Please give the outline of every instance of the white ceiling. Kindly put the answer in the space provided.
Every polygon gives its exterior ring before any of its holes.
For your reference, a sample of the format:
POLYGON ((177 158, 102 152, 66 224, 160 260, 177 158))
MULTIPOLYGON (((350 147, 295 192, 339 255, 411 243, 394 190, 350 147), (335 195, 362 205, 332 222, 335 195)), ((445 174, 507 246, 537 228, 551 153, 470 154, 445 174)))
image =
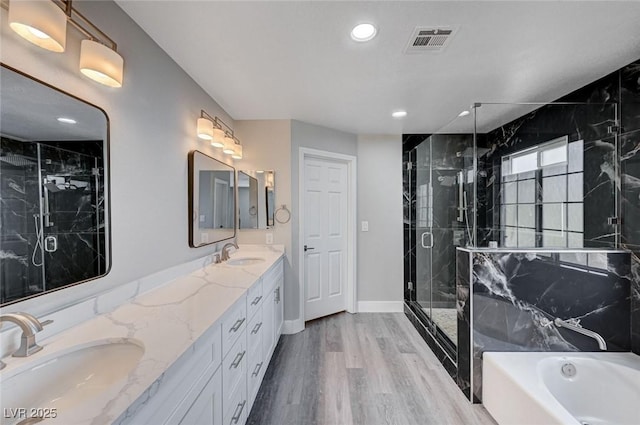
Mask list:
POLYGON ((139 1, 115 0, 119 5, 199 84, 235 119, 295 119, 355 133, 410 133, 433 132, 447 123, 474 102, 518 102, 551 101, 640 58, 640 2, 590 1, 540 2, 506 1, 350 1, 139 1), (404 54, 404 49, 415 27, 431 25, 460 27, 445 50, 437 53, 404 54), (378 25, 378 35, 369 43, 355 43, 348 35, 355 24, 368 21, 378 25), (390 118, 391 111, 405 108, 409 115, 401 120, 390 118))

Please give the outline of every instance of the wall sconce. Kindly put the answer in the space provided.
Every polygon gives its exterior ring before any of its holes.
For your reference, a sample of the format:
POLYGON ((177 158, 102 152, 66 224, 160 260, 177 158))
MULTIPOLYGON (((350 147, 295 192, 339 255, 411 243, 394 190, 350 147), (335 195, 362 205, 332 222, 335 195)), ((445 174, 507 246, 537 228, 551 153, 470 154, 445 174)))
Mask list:
POLYGON ((3 1, 1 5, 9 11, 8 16, 9 25, 19 35, 35 45, 54 52, 64 52, 66 45, 66 28, 68 22, 86 37, 81 43, 79 68, 82 74, 101 84, 111 87, 121 87, 123 79, 123 59, 117 52, 117 46, 115 42, 73 7, 71 0, 13 0, 9 3, 3 1))
POLYGON ((242 159, 242 146, 239 140, 235 137, 232 129, 218 117, 209 115, 206 111, 201 110, 201 116, 197 120, 197 134, 199 139, 210 141, 212 146, 223 149, 223 153, 231 155, 235 159, 242 159))

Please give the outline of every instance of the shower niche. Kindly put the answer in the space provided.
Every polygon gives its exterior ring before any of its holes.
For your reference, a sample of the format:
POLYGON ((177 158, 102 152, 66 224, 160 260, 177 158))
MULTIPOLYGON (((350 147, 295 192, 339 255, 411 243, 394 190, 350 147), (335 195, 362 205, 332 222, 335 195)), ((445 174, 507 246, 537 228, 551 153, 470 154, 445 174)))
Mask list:
POLYGON ((100 277, 108 272, 110 264, 108 179, 108 119, 101 109, 3 65, 0 69, 2 84, 0 91, 2 102, 0 125, 0 304, 4 305, 100 277))

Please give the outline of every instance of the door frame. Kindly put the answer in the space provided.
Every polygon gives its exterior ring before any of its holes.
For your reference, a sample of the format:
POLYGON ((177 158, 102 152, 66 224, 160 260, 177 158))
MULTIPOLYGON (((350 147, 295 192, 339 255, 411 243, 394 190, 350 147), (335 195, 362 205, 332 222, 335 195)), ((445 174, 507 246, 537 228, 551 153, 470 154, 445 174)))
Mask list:
POLYGON ((299 219, 298 256, 300 289, 299 304, 300 320, 304 330, 305 316, 305 283, 304 278, 305 274, 304 255, 304 241, 305 211, 304 207, 305 175, 305 158, 312 158, 339 162, 347 165, 347 252, 347 256, 346 311, 352 313, 357 313, 357 258, 356 254, 357 246, 357 219, 356 212, 357 194, 356 175, 357 158, 354 156, 309 148, 299 147, 299 153, 298 168, 299 172, 298 203, 299 219))

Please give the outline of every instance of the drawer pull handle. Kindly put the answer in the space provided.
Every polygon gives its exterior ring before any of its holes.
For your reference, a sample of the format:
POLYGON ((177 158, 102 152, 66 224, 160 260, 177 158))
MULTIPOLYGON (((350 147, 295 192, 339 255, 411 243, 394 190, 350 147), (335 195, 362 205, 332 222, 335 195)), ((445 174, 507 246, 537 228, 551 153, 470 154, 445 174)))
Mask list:
POLYGON ((231 364, 229 369, 236 368, 239 366, 246 352, 246 350, 239 353, 237 354, 235 359, 234 360, 231 364))
POLYGON ((231 420, 232 423, 238 423, 239 420, 246 403, 246 400, 238 404, 236 408, 233 416, 231 420))
POLYGON ((230 329, 229 331, 230 333, 235 332, 237 332, 240 327, 241 327, 245 320, 245 318, 241 318, 243 319, 238 319, 235 323, 230 329))
POLYGON ((261 322, 257 324, 256 325, 252 331, 251 330, 251 334, 257 334, 257 333, 260 329, 263 323, 264 322, 261 322))
POLYGON ((260 296, 256 297, 252 302, 251 305, 257 305, 260 301, 262 298, 262 296, 260 296))
POLYGON ((263 362, 260 362, 260 363, 256 365, 256 367, 253 372, 252 375, 254 377, 258 376, 260 370, 263 364, 263 362))

